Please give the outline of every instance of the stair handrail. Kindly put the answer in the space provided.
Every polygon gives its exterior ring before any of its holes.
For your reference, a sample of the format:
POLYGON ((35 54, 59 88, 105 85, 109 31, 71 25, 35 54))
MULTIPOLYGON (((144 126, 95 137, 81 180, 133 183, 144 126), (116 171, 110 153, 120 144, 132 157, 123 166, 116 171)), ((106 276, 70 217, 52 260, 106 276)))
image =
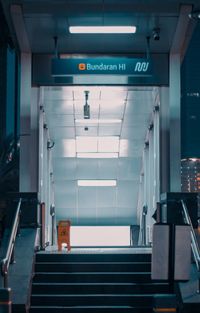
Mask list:
MULTIPOLYGON (((183 209, 182 211, 184 214, 183 218, 184 217, 187 224, 190 225, 191 233, 191 246, 193 254, 193 255, 196 265, 198 271, 200 274, 200 251, 199 247, 195 233, 190 217, 186 204, 184 200, 181 200, 182 207, 183 209)), ((198 295, 200 292, 200 278, 198 273, 197 285, 198 283, 197 290, 198 295)))
POLYGON ((141 215, 140 224, 140 228, 139 241, 140 239, 139 245, 144 246, 146 246, 146 217, 148 209, 147 205, 144 205, 142 208, 141 215))
POLYGON ((193 254, 197 269, 200 273, 200 251, 198 243, 196 237, 194 229, 192 225, 192 224, 188 210, 186 204, 184 200, 181 200, 181 202, 183 210, 184 216, 186 223, 190 226, 191 232, 191 245, 193 254))
POLYGON ((10 263, 14 263, 14 249, 15 245, 16 237, 19 231, 20 221, 21 207, 22 199, 20 198, 18 202, 17 208, 13 222, 11 230, 11 232, 5 258, 1 260, 1 274, 3 278, 3 282, 4 288, 8 288, 8 275, 9 267, 10 263))

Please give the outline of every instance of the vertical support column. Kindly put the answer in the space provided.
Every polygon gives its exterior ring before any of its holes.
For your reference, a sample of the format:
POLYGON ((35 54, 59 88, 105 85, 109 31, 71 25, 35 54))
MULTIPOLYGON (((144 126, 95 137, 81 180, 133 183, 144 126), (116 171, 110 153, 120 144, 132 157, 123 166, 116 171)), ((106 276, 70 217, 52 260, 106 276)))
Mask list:
POLYGON ((32 87, 31 98, 31 140, 30 138, 31 144, 31 154, 30 158, 31 176, 31 191, 36 192, 38 192, 38 156, 39 150, 38 145, 39 147, 38 131, 39 125, 38 121, 39 111, 39 88, 35 87, 33 89, 32 87))
POLYGON ((20 76, 21 83, 20 106, 20 179, 19 186, 20 192, 31 192, 31 172, 30 159, 31 153, 34 153, 31 148, 31 90, 31 53, 22 53, 21 56, 21 78, 20 76))
POLYGON ((151 124, 149 130, 149 182, 148 180, 149 188, 149 200, 147 216, 147 244, 149 244, 150 243, 152 239, 149 237, 151 237, 150 233, 151 229, 153 223, 152 216, 155 210, 154 206, 153 208, 154 192, 154 185, 153 187, 154 181, 154 126, 155 125, 151 124))
POLYGON ((31 86, 31 53, 21 53, 21 75, 20 79, 21 83, 20 98, 20 173, 19 192, 38 192, 38 127, 38 89, 31 86))
POLYGON ((160 130, 160 149, 159 147, 160 155, 160 193, 168 192, 170 188, 170 179, 169 181, 170 172, 169 159, 170 161, 169 154, 169 137, 170 133, 169 128, 169 118, 170 120, 169 113, 169 88, 167 87, 161 87, 160 90, 160 114, 159 118, 160 130))
MULTIPOLYGON (((149 191, 150 193, 149 186, 150 172, 149 155, 149 142, 147 142, 145 143, 144 156, 144 206, 148 207, 147 208, 147 215, 148 213, 149 208, 150 204, 149 199, 150 196, 149 191)), ((144 217, 144 215, 142 215, 143 222, 142 224, 145 229, 143 231, 143 239, 142 244, 146 245, 147 244, 146 227, 146 213, 144 217)))
POLYGON ((155 107, 154 116, 154 196, 153 205, 156 210, 156 203, 160 201, 160 178, 159 174, 160 170, 160 161, 159 140, 160 135, 159 132, 159 108, 158 103, 155 107))
POLYGON ((143 205, 147 205, 148 203, 148 169, 149 171, 148 162, 149 147, 149 143, 146 142, 145 144, 144 153, 143 151, 144 155, 144 201, 143 205))
POLYGON ((180 192, 181 190, 181 140, 180 135, 181 131, 180 124, 180 103, 181 99, 180 82, 180 54, 170 54, 170 90, 169 101, 170 105, 169 107, 170 121, 169 125, 170 139, 170 192, 180 192))

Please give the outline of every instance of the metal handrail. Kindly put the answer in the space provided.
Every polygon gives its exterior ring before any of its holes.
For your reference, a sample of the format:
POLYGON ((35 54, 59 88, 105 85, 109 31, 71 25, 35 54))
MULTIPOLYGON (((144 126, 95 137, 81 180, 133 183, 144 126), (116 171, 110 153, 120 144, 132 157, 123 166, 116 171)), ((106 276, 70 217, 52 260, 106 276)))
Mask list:
POLYGON ((200 272, 200 251, 199 247, 194 230, 189 214, 187 207, 184 201, 185 200, 181 200, 181 202, 183 210, 186 223, 190 225, 191 229, 191 245, 194 258, 198 271, 200 272))
POLYGON ((146 246, 146 219, 147 211, 147 207, 145 204, 142 209, 141 215, 140 228, 140 245, 145 246, 146 246))
POLYGON ((19 225, 20 221, 20 217, 21 209, 20 211, 22 199, 20 197, 18 204, 14 219, 12 226, 12 228, 8 246, 5 258, 1 260, 1 275, 3 276, 4 280, 4 288, 8 288, 8 272, 10 263, 14 263, 14 249, 16 237, 18 233, 19 225))

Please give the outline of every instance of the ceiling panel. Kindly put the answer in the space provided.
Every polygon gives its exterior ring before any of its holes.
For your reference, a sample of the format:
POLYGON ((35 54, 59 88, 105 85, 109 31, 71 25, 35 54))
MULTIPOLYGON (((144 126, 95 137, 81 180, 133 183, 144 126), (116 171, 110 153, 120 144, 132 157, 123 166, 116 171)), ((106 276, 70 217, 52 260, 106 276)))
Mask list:
POLYGON ((90 159, 90 161, 87 160, 89 159, 83 159, 79 158, 78 160, 77 158, 77 178, 82 179, 96 179, 98 176, 98 160, 96 159, 90 159))
POLYGON ((135 205, 135 198, 137 197, 139 184, 138 183, 137 181, 120 181, 119 179, 117 189, 117 200, 118 198, 117 205, 119 207, 125 207, 130 208, 130 210, 134 211, 133 202, 135 205))
POLYGON ((133 180, 138 181, 138 177, 140 173, 140 169, 142 165, 141 161, 141 157, 139 156, 140 157, 128 158, 119 158, 118 163, 118 179, 119 181, 126 180, 126 181, 131 180, 129 181, 133 180))
MULTIPOLYGON (((77 178, 77 163, 76 158, 54 158, 53 162, 54 174, 54 178, 57 183, 64 180, 71 181, 76 180, 77 178)), ((64 190, 65 192, 66 194, 66 190, 64 190)), ((74 182, 73 183, 74 185, 74 182)))
MULTIPOLYGON (((53 157, 55 158, 59 158, 64 157, 62 158, 71 157, 75 157, 76 155, 76 143, 75 139, 63 139, 61 140, 57 140, 55 143, 55 149, 53 149, 53 157)), ((52 127, 51 124, 50 127, 52 127)))
POLYGON ((73 100, 46 100, 45 103, 45 107, 48 111, 49 112, 57 114, 74 114, 74 104, 73 100))
POLYGON ((75 139, 75 128, 73 127, 66 127, 62 126, 64 127, 50 127, 50 137, 55 141, 62 139, 75 139))
POLYGON ((51 127, 62 126, 69 127, 74 126, 74 115, 64 114, 65 115, 59 114, 49 114, 47 118, 47 120, 51 126, 51 127))
POLYGON ((117 179, 118 177, 118 160, 117 158, 115 159, 107 159, 99 160, 98 163, 98 178, 101 179, 117 179))
POLYGON ((45 101, 54 101, 69 100, 73 100, 73 88, 72 90, 69 86, 69 89, 67 89, 63 87, 46 87, 44 90, 44 97, 45 101))
POLYGON ((121 132, 121 124, 113 124, 115 125, 105 126, 107 125, 103 126, 99 126, 98 131, 99 136, 120 136, 121 132))
POLYGON ((98 136, 98 127, 96 126, 97 127, 91 126, 87 126, 89 127, 84 128, 86 127, 77 127, 75 128, 76 136, 80 136, 78 137, 82 136, 86 137, 90 136, 88 137, 94 136, 98 136))

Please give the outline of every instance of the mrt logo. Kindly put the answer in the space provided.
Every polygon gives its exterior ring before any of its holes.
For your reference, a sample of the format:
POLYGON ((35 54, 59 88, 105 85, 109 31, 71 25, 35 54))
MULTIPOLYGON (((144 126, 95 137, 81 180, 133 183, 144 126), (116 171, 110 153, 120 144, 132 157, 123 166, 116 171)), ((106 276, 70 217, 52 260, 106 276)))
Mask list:
POLYGON ((81 71, 86 70, 86 64, 84 63, 80 63, 78 66, 79 70, 81 71))

